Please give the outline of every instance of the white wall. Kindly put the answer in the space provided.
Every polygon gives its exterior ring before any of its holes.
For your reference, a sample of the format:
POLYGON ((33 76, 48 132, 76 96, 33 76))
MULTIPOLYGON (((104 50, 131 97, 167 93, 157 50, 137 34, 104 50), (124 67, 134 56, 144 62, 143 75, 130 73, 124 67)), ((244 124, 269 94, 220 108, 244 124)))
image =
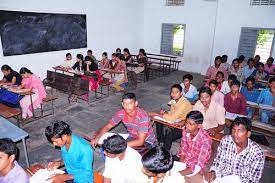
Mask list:
MULTIPOLYGON (((241 27, 256 27, 275 28, 275 6, 250 6, 250 0, 218 0, 219 4, 215 1, 211 0, 186 0, 184 7, 165 7, 165 0, 155 0, 147 1, 145 0, 144 7, 144 12, 143 41, 142 45, 149 52, 160 53, 161 31, 161 23, 179 23, 186 24, 186 29, 184 51, 183 63, 180 65, 180 69, 204 74, 208 66, 213 63, 214 57, 217 55, 227 54, 229 57, 229 63, 237 56, 240 33, 241 27), (216 30, 214 40, 214 46, 213 42, 215 19, 217 5, 218 5, 216 30)), ((275 56, 275 51, 273 51, 273 56, 275 56)))
MULTIPOLYGON (((87 34, 88 48, 60 51, 31 54, 15 56, 3 56, 2 47, 0 43, 0 66, 7 64, 16 70, 19 70, 22 66, 27 67, 42 78, 45 78, 47 69, 49 69, 63 62, 66 53, 71 52, 74 58, 77 53, 86 54, 87 49, 92 49, 95 55, 100 59, 102 51, 107 51, 110 55, 118 47, 122 48, 127 47, 134 52, 137 52, 140 46, 139 35, 139 28, 140 30, 142 11, 143 7, 139 0, 115 0, 117 1, 109 0, 49 0, 45 1, 31 0, 1 0, 0 7, 1 10, 8 10, 32 12, 61 13, 78 14, 87 14, 87 34)), ((0 77, 2 77, 1 72, 0 77)))

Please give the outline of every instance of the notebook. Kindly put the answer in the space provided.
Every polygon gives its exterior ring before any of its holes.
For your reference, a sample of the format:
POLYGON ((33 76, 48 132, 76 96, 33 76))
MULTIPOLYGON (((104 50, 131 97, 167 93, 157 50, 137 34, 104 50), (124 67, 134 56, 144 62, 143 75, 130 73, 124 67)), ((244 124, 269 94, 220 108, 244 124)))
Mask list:
POLYGON ((178 123, 182 120, 179 119, 174 120, 176 121, 170 121, 166 120, 163 118, 158 116, 154 116, 154 119, 160 120, 168 123, 178 123))
POLYGON ((226 112, 225 118, 231 120, 235 120, 235 118, 240 117, 248 117, 246 115, 242 115, 228 112, 226 112))
POLYGON ((52 177, 57 174, 64 174, 65 172, 61 170, 57 169, 51 170, 43 169, 41 169, 37 171, 30 179, 30 183, 50 183, 52 182, 51 177, 52 177))

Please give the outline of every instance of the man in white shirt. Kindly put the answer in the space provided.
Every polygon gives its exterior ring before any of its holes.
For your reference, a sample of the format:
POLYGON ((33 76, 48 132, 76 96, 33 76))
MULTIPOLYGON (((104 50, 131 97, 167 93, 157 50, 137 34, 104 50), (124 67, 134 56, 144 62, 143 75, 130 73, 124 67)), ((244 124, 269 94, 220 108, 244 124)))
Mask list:
POLYGON ((191 102, 193 102, 197 100, 198 98, 198 93, 197 88, 193 85, 192 84, 193 76, 190 74, 185 74, 183 77, 183 83, 180 84, 182 88, 182 95, 186 98, 191 102))
POLYGON ((65 68, 70 68, 75 64, 73 62, 71 53, 67 53, 66 56, 66 60, 65 58, 64 62, 60 65, 65 68))
POLYGON ((160 147, 154 147, 145 154, 143 155, 142 160, 141 159, 143 165, 142 172, 148 177, 146 181, 143 182, 145 183, 184 183, 185 181, 184 176, 181 175, 177 167, 174 166, 174 161, 171 153, 165 149, 160 147))
POLYGON ((114 135, 104 140, 103 145, 102 147, 106 156, 105 167, 105 169, 103 173, 104 179, 104 183, 139 183, 144 182, 145 179, 146 181, 146 177, 141 171, 142 166, 141 161, 141 155, 135 150, 128 146, 127 147, 127 143, 125 139, 119 135, 114 135))

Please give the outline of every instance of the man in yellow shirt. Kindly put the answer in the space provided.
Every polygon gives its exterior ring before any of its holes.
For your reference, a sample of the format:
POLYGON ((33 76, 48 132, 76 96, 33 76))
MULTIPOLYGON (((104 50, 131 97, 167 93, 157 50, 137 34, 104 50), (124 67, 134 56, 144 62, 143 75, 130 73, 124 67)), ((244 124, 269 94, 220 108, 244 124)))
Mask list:
MULTIPOLYGON (((158 116, 164 118, 164 120, 171 122, 175 122, 177 120, 185 121, 186 117, 187 114, 192 110, 192 106, 190 102, 184 97, 182 95, 182 87, 178 84, 174 84, 171 88, 171 93, 170 93, 172 101, 168 102, 172 105, 170 111, 165 112, 167 111, 162 110, 159 112, 150 112, 149 115, 152 116, 158 116)), ((170 150, 173 141, 178 139, 182 137, 182 130, 178 129, 169 129, 169 131, 165 134, 164 135, 164 130, 166 131, 168 129, 164 129, 164 124, 156 123, 157 136, 159 143, 163 143, 164 145, 163 147, 168 150, 170 150)))

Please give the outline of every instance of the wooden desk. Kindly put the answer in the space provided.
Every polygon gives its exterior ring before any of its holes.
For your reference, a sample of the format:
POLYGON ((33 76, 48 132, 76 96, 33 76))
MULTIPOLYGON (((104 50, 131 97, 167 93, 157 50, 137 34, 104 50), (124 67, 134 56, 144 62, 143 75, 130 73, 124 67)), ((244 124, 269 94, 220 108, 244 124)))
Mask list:
POLYGON ((42 169, 46 169, 45 168, 42 164, 36 164, 30 167, 25 170, 30 177, 35 174, 38 170, 42 169))
POLYGON ((171 128, 183 129, 184 125, 185 127, 184 122, 186 121, 182 121, 177 123, 170 123, 163 121, 162 121, 158 119, 153 118, 155 117, 150 117, 150 118, 154 125, 155 122, 163 124, 168 127, 171 128))

